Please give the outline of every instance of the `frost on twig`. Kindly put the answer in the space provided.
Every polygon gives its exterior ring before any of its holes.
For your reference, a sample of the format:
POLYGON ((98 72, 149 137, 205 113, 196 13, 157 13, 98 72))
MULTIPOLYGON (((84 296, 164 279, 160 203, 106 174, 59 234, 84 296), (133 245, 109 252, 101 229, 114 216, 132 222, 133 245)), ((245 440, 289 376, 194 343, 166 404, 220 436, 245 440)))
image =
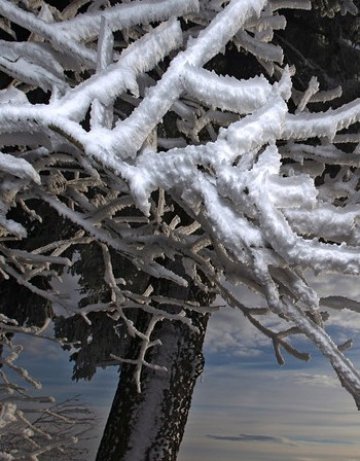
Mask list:
MULTIPOLYGON (((169 281, 185 288, 189 283, 221 295, 228 303, 237 308, 272 342, 278 363, 284 363, 283 351, 306 361, 310 356, 290 343, 293 335, 303 335, 313 341, 330 361, 343 385, 360 404, 360 375, 324 329, 327 316, 319 310, 324 301, 309 282, 306 270, 360 275, 358 149, 359 137, 352 128, 360 119, 359 99, 340 107, 312 113, 308 106, 313 102, 326 102, 341 94, 340 88, 324 93, 315 77, 311 79, 307 90, 301 94, 292 88, 293 70, 283 65, 284 51, 273 42, 274 31, 286 28, 286 9, 310 9, 312 2, 249 0, 176 1, 130 2, 102 8, 99 1, 77 15, 77 9, 87 5, 81 1, 62 11, 40 10, 31 2, 24 8, 8 0, 0 0, 4 30, 17 24, 33 33, 27 42, 1 41, 1 69, 14 79, 12 85, 0 93, 0 178, 0 277, 9 278, 64 309, 68 317, 78 316, 80 329, 91 328, 102 313, 112 323, 118 336, 138 338, 140 346, 137 358, 122 355, 125 349, 113 350, 105 359, 134 364, 135 382, 140 390, 142 367, 158 368, 146 358, 149 348, 159 345, 156 336, 158 322, 181 322, 193 329, 188 311, 208 313, 212 309, 174 296, 155 295, 149 286, 150 277, 169 281), (76 253, 84 267, 79 271, 85 280, 86 258, 80 255, 88 250, 87 256, 97 253, 96 280, 86 284, 87 294, 75 308, 50 285, 39 284, 37 279, 62 278, 76 253), (272 78, 257 74, 246 81, 203 68, 229 45, 251 54, 272 78), (60 236, 49 235, 37 245, 31 242, 33 223, 44 221, 49 208, 56 211, 65 226, 60 236), (242 305, 235 295, 237 284, 245 284, 265 299, 267 308, 252 309, 242 305), (30 103, 26 95, 30 87, 49 92, 40 104, 30 103), (149 320, 144 328, 136 324, 136 312, 146 312, 149 320), (280 328, 268 328, 266 319, 276 317, 282 321, 280 328), (340 168, 335 176, 328 175, 329 164, 340 168), (181 261, 182 271, 175 270, 168 262, 181 261), (289 112, 291 97, 298 110, 289 112), (146 274, 143 284, 136 277, 137 273, 146 274), (342 143, 350 143, 346 152, 342 150, 342 143)), ((337 2, 341 11, 354 11, 352 1, 337 2)), ((90 348, 93 337, 81 338, 90 348)), ((344 300, 352 309, 357 310, 355 302, 344 300)), ((328 299, 331 306, 339 300, 328 299)))
POLYGON ((91 412, 77 402, 77 398, 70 399, 56 405, 54 397, 39 395, 41 384, 29 374, 26 370, 15 363, 22 351, 22 346, 14 344, 11 338, 13 332, 31 334, 35 336, 40 335, 41 329, 29 329, 14 326, 14 322, 2 315, 0 321, 0 430, 0 459, 22 460, 27 459, 39 461, 43 455, 51 456, 51 459, 61 459, 62 453, 66 452, 74 460, 85 451, 76 445, 78 440, 91 429, 93 424, 91 412))

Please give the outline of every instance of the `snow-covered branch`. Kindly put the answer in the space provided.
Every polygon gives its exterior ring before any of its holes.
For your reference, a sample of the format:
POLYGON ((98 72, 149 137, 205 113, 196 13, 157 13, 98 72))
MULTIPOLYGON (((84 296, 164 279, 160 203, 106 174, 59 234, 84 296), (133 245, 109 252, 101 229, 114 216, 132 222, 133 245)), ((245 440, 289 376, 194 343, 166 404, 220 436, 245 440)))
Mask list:
MULTIPOLYGON (((0 363, 1 367, 0 374, 0 458, 8 460, 17 460, 30 459, 36 461, 42 460, 41 455, 48 454, 54 459, 61 459, 61 454, 66 450, 67 454, 75 457, 85 451, 76 445, 79 439, 93 427, 93 417, 88 409, 80 404, 75 399, 56 404, 53 397, 38 395, 41 388, 39 381, 30 376, 27 370, 14 363, 23 350, 22 346, 14 344, 9 335, 14 332, 22 333, 25 327, 11 328, 13 323, 10 319, 1 316, 0 321, 0 363), (30 388, 36 388, 35 392, 30 388)), ((32 336, 41 336, 41 329, 32 328, 32 336)))

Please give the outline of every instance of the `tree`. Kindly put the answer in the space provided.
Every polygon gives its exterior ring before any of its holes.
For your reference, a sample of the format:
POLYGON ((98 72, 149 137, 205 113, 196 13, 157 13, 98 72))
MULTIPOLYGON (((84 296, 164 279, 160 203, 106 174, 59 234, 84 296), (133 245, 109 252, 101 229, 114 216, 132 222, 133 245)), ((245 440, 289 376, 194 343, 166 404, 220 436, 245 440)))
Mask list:
MULTIPOLYGON (((51 303, 61 304, 68 319, 55 318, 59 335, 81 344, 76 359, 76 373, 90 374, 106 359, 122 365, 120 381, 97 460, 176 460, 195 381, 202 368, 201 348, 208 317, 214 310, 210 300, 217 294, 242 313, 272 341, 278 363, 284 364, 283 350, 304 361, 310 357, 290 343, 293 335, 304 335, 312 341, 328 359, 344 386, 360 407, 360 374, 343 353, 350 343, 336 345, 326 331, 327 308, 360 310, 358 302, 338 297, 321 298, 309 283, 308 271, 360 274, 359 232, 358 159, 360 100, 344 101, 334 110, 332 100, 341 96, 337 74, 319 73, 320 84, 310 73, 328 63, 307 58, 295 38, 302 15, 296 11, 312 8, 308 0, 231 0, 136 1, 123 3, 74 1, 59 9, 46 2, 0 0, 1 25, 7 37, 0 44, 2 51, 0 63, 6 87, 0 93, 0 141, 5 150, 0 155, 1 190, 0 223, 2 231, 0 269, 3 279, 10 279, 51 303), (78 307, 58 294, 52 282, 73 264, 87 292, 78 307), (265 298, 268 308, 252 309, 242 304, 235 294, 236 284, 245 284, 265 298), (89 357, 92 341, 105 341, 97 326, 106 320, 116 336, 101 349, 101 354, 89 357), (302 75, 285 63, 284 50, 290 55, 289 62, 304 62, 302 75), (225 69, 230 59, 232 76, 222 74, 222 51, 225 69), (38 232, 44 224, 53 223, 55 230, 38 232), (277 326, 269 329, 266 318, 277 319, 277 326), (119 420, 129 422, 118 437, 119 420), (287 24, 285 14, 290 18, 291 30, 281 33, 287 24), (149 407, 154 420, 143 416, 149 407), (86 263, 96 253, 94 266, 86 263)), ((351 0, 313 2, 321 15, 356 14, 357 8, 351 0)), ((337 17, 333 20, 344 32, 339 43, 351 53, 358 53, 357 26, 343 30, 337 17)), ((322 29, 315 46, 324 47, 328 21, 318 19, 322 29)), ((2 318, 4 331, 9 331, 13 315, 2 318)), ((349 80, 356 82, 356 71, 349 80)))
POLYGON ((78 440, 84 439, 86 434, 93 426, 93 416, 90 411, 78 402, 75 398, 56 404, 54 398, 29 391, 27 384, 37 389, 41 389, 41 383, 31 376, 27 370, 14 363, 24 348, 10 339, 11 334, 7 330, 31 334, 40 334, 39 330, 31 331, 31 328, 19 328, 16 323, 2 315, 2 330, 0 338, 1 353, 0 372, 1 383, 0 392, 0 459, 9 461, 30 459, 34 461, 59 460, 70 459, 75 461, 83 459, 86 450, 77 445, 78 440))

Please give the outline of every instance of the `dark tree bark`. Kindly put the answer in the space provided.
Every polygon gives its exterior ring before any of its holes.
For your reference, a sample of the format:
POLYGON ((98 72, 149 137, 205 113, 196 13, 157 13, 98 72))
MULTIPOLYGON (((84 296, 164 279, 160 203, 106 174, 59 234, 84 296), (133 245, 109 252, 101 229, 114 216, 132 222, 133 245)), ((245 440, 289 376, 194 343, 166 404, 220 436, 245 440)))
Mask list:
MULTIPOLYGON (((163 321, 156 332, 156 338, 160 339, 163 344, 152 351, 151 362, 168 367, 168 372, 153 371, 147 368, 142 371, 142 392, 138 394, 134 380, 134 366, 124 364, 122 368, 118 386, 97 456, 96 461, 175 461, 180 447, 191 403, 191 399, 196 381, 203 369, 204 363, 202 348, 208 319, 208 315, 192 312, 190 315, 194 325, 198 328, 198 332, 192 331, 188 326, 178 322, 163 321)), ((191 286, 191 290, 181 290, 182 299, 194 299, 191 286)), ((169 289, 164 292, 164 282, 158 282, 163 295, 169 295, 169 289)), ((203 303, 206 297, 198 291, 197 296, 201 295, 203 303)), ((210 296, 205 300, 210 303, 210 296)))

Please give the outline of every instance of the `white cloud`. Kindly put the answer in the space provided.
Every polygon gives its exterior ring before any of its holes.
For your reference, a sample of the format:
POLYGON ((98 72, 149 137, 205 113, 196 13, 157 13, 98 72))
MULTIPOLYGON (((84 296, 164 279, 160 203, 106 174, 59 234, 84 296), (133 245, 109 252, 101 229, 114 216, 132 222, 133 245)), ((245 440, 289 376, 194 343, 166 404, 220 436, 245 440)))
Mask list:
MULTIPOLYGON (((349 275, 327 274, 316 276, 307 271, 307 279, 316 290, 322 297, 335 296, 342 296, 356 301, 360 301, 360 286, 358 277, 349 275)), ((360 331, 360 314, 346 309, 341 310, 327 309, 330 315, 327 325, 331 325, 354 331, 360 331)))
POLYGON ((252 326, 239 310, 229 308, 225 308, 213 315, 209 323, 206 335, 205 344, 206 351, 212 353, 225 353, 237 356, 258 356, 261 352, 261 347, 269 345, 269 341, 265 336, 252 326))
POLYGON ((285 437, 280 437, 268 435, 258 434, 241 434, 233 436, 229 435, 220 435, 208 434, 206 437, 210 439, 223 441, 236 442, 247 442, 274 443, 288 445, 298 445, 295 441, 285 437))
POLYGON ((197 386, 183 447, 178 461, 214 461, 218 460, 227 461, 237 460, 241 449, 241 459, 248 461, 359 461, 358 422, 359 417, 354 402, 331 375, 329 367, 314 368, 314 362, 304 365, 300 363, 301 369, 293 369, 286 366, 270 368, 271 364, 267 363, 265 370, 262 363, 257 367, 244 365, 239 359, 238 367, 235 361, 206 367, 204 376, 197 386), (197 449, 199 454, 194 456, 197 449))
POLYGON ((318 458, 312 458, 306 457, 302 457, 300 458, 296 458, 296 461, 322 461, 318 458))
POLYGON ((359 277, 350 275, 328 274, 322 274, 318 276, 307 271, 306 276, 307 281, 323 296, 347 296, 355 300, 360 300, 360 290, 359 277))
POLYGON ((336 326, 349 331, 350 334, 360 332, 360 315, 347 309, 344 309, 340 311, 336 311, 332 309, 327 309, 330 315, 330 317, 326 324, 329 326, 336 326))
POLYGON ((292 381, 296 384, 304 385, 309 386, 315 386, 325 388, 323 387, 330 388, 339 388, 339 381, 334 377, 330 376, 326 374, 306 373, 302 372, 294 372, 293 374, 292 381))
MULTIPOLYGON (((259 356, 262 352, 264 347, 271 346, 270 340, 252 326, 242 313, 238 310, 227 307, 214 314, 209 323, 205 343, 206 352, 227 354, 236 357, 252 357, 259 356)), ((333 296, 343 296, 360 301, 360 286, 358 278, 351 276, 340 276, 336 274, 328 274, 317 276, 307 271, 305 275, 308 281, 322 297, 333 296)), ((326 322, 327 327, 339 327, 340 331, 337 331, 336 342, 340 344, 360 333, 360 314, 354 312, 347 309, 339 310, 327 308, 331 318, 326 322)), ((256 295, 244 286, 240 286, 236 289, 236 295, 244 305, 251 307, 262 307, 266 305, 264 299, 256 295)), ((275 315, 270 318, 264 317, 260 319, 267 326, 275 329, 279 329, 280 321, 276 321, 275 315)), ((226 304, 220 298, 219 304, 226 304)), ((299 337, 298 340, 302 341, 305 338, 299 337)))

